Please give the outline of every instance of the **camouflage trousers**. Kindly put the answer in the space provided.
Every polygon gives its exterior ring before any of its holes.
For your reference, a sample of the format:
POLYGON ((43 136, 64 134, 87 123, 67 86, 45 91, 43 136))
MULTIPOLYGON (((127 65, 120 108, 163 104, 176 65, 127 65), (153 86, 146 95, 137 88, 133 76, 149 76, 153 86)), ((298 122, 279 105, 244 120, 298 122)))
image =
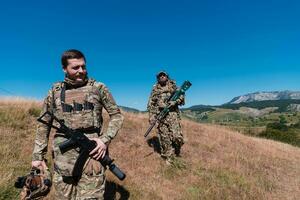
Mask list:
POLYGON ((54 171, 53 179, 54 195, 56 200, 103 200, 104 198, 105 186, 106 179, 105 178, 104 169, 102 166, 102 170, 100 174, 96 174, 90 175, 83 174, 81 178, 77 183, 73 182, 72 178, 70 177, 64 177, 59 174, 59 173, 54 171))
POLYGON ((161 155, 163 158, 168 159, 172 158, 176 155, 177 156, 179 156, 181 147, 184 143, 184 141, 182 133, 179 114, 176 112, 171 112, 166 115, 166 117, 159 123, 158 128, 158 133, 160 145, 161 155))

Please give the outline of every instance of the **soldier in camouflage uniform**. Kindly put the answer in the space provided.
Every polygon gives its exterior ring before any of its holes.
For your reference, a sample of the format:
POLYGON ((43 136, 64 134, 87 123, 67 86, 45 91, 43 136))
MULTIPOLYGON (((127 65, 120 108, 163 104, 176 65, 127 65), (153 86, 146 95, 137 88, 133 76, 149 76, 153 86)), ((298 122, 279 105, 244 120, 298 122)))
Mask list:
POLYGON ((166 159, 167 164, 170 164, 175 156, 179 156, 181 147, 184 143, 181 127, 180 120, 180 115, 178 105, 184 105, 184 97, 182 94, 177 101, 168 101, 177 88, 175 81, 171 80, 166 72, 162 71, 157 74, 157 83, 154 85, 148 102, 147 109, 149 113, 149 122, 152 123, 155 119, 156 115, 164 108, 169 105, 171 106, 170 111, 158 124, 158 135, 159 137, 161 154, 162 158, 166 159))
MULTIPOLYGON (((99 200, 104 198, 105 184, 105 175, 103 166, 96 160, 104 156, 107 152, 107 148, 110 142, 116 135, 123 123, 123 118, 117 105, 107 87, 103 84, 87 77, 86 63, 84 55, 80 51, 72 49, 64 52, 62 56, 62 62, 63 70, 66 74, 64 81, 54 84, 44 101, 43 108, 43 113, 47 111, 53 112, 58 118, 64 120, 65 125, 71 128, 84 132, 86 136, 97 143, 97 147, 90 153, 91 157, 87 160, 81 177, 72 177, 73 168, 79 154, 77 149, 72 149, 63 154, 60 152, 58 145, 66 140, 63 134, 56 132, 54 137, 53 144, 54 169, 53 182, 55 199, 61 200, 66 199, 74 199, 79 200, 88 199, 99 200), (103 122, 102 113, 103 107, 109 113, 110 119, 106 133, 101 132, 103 122)), ((32 167, 42 168, 45 166, 44 159, 47 150, 50 128, 46 125, 39 123, 37 129, 32 161, 32 167)), ((46 120, 51 121, 48 117, 46 120)))

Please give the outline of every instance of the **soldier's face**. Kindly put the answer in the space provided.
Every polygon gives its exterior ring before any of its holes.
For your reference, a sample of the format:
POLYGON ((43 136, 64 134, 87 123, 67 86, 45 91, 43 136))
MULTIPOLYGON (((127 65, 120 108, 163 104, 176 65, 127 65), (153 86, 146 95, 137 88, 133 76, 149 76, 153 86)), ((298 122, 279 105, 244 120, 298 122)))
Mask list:
POLYGON ((67 77, 71 79, 76 81, 77 82, 83 82, 85 80, 87 72, 85 62, 83 58, 78 58, 80 59, 68 59, 68 64, 63 70, 67 75, 67 77))
POLYGON ((161 85, 165 85, 168 79, 168 78, 165 74, 161 74, 159 77, 159 82, 161 85))

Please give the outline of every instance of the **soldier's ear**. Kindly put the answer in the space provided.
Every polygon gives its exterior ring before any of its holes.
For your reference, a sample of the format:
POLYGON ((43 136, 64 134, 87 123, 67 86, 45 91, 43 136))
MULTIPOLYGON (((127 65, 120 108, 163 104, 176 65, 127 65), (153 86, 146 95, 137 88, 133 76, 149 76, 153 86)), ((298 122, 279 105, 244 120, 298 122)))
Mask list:
POLYGON ((64 73, 67 73, 67 71, 65 67, 62 67, 64 73))

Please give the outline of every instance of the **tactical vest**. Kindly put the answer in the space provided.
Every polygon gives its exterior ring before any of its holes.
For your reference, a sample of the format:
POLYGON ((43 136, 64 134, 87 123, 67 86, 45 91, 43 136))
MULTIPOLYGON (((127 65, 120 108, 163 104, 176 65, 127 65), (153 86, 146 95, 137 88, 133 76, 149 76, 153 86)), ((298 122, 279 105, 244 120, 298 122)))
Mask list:
POLYGON ((53 88, 54 108, 55 115, 60 119, 64 121, 65 125, 70 128, 87 132, 95 132, 99 133, 101 129, 103 121, 102 114, 102 110, 103 106, 101 102, 100 92, 99 90, 102 84, 100 83, 96 83, 94 79, 89 79, 86 85, 78 88, 70 89, 66 89, 66 83, 62 82, 54 84, 53 88))

